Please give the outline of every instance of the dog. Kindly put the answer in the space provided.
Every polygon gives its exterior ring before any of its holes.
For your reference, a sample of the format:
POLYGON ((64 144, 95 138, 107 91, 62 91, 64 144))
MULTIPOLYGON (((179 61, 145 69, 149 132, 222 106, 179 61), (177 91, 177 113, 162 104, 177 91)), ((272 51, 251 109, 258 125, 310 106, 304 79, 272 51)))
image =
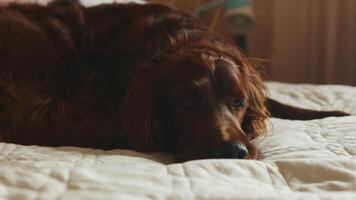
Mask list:
POLYGON ((215 33, 203 25, 194 17, 158 4, 105 4, 87 8, 75 1, 64 0, 51 2, 45 6, 33 4, 12 4, 0 7, 0 68, 1 76, 0 85, 1 95, 0 130, 7 142, 53 146, 67 145, 107 149, 124 148, 147 152, 154 151, 172 152, 179 161, 207 158, 223 158, 256 159, 259 151, 249 142, 254 138, 266 133, 266 119, 271 116, 293 119, 311 119, 332 116, 343 116, 348 114, 342 112, 334 111, 327 112, 306 110, 285 105, 266 97, 266 90, 260 74, 246 56, 238 50, 230 39, 215 33))

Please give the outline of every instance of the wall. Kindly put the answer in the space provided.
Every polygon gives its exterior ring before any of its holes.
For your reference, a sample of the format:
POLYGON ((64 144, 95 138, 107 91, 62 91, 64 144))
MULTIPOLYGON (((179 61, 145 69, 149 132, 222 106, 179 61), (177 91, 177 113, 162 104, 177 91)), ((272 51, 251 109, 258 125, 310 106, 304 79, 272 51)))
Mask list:
POLYGON ((251 0, 254 11, 255 19, 255 23, 254 27, 250 30, 248 34, 247 41, 249 56, 265 59, 264 60, 263 64, 268 75, 271 76, 272 67, 271 63, 273 42, 273 12, 274 0, 251 0))
POLYGON ((356 1, 352 0, 344 0, 340 1, 334 0, 254 0, 253 3, 256 14, 256 27, 249 35, 249 42, 250 56, 266 58, 271 59, 271 63, 267 67, 269 75, 272 80, 301 83, 336 83, 341 84, 356 85, 356 1))

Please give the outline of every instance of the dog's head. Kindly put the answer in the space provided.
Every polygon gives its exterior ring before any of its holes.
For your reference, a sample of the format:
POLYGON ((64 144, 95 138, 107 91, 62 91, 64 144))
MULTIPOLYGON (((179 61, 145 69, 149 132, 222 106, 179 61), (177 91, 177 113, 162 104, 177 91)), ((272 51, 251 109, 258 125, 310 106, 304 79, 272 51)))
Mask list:
POLYGON ((155 58, 140 63, 137 67, 127 91, 123 104, 121 115, 123 138, 137 150, 165 150, 175 154, 179 160, 184 160, 202 158, 256 158, 257 154, 255 147, 250 143, 251 139, 265 132, 265 120, 269 114, 264 104, 265 99, 264 86, 258 72, 256 72, 246 57, 232 45, 212 39, 208 40, 190 40, 189 34, 185 33, 184 37, 178 36, 169 36, 170 47, 155 58))

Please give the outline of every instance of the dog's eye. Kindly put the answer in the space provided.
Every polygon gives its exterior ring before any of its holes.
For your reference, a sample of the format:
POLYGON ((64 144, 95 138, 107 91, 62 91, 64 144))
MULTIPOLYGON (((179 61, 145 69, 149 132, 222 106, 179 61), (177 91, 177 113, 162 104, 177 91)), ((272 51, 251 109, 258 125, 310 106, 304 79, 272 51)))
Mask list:
POLYGON ((235 99, 233 102, 233 107, 236 109, 242 109, 240 108, 244 107, 244 101, 241 99, 235 99))
POLYGON ((187 97, 182 100, 182 105, 185 107, 192 107, 194 103, 193 99, 189 97, 187 97))

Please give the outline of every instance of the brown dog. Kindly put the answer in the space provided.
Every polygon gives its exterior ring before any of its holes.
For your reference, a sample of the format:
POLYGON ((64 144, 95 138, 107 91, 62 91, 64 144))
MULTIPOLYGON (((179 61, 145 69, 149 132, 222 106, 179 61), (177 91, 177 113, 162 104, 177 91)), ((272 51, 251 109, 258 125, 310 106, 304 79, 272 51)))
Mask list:
POLYGON ((250 141, 254 137, 264 134, 266 130, 265 121, 269 115, 266 105, 280 117, 305 119, 344 114, 340 112, 320 112, 298 109, 265 98, 265 88, 259 74, 244 55, 239 52, 229 40, 210 31, 200 24, 195 18, 160 5, 112 4, 85 8, 76 2, 66 1, 56 1, 44 6, 29 4, 12 4, 0 8, 0 43, 1 101, 4 110, 0 113, 0 127, 7 142, 56 146, 67 145, 101 148, 129 148, 141 151, 166 151, 174 154, 181 160, 204 158, 256 158, 257 151, 250 141))

